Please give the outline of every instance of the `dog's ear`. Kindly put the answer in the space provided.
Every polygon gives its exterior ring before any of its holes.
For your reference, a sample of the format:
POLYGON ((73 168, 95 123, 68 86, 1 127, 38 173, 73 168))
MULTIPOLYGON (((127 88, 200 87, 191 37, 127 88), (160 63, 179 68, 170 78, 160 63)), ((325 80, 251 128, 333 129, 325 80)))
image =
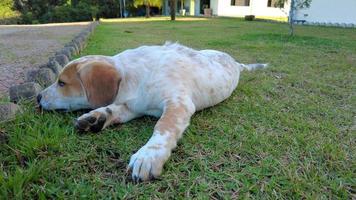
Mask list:
POLYGON ((118 91, 121 79, 119 74, 112 64, 104 61, 93 61, 84 64, 78 68, 78 75, 85 92, 87 98, 92 107, 96 108, 109 105, 109 104, 113 103, 118 91))

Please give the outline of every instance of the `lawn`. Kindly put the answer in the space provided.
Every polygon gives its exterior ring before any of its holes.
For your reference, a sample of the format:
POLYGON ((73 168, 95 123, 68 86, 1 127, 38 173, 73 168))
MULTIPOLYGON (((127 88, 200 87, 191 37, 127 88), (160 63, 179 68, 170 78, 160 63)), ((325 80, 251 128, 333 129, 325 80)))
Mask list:
POLYGON ((126 173, 126 166, 131 155, 149 139, 157 118, 144 117, 116 127, 109 128, 99 134, 78 134, 73 127, 73 120, 82 113, 37 112, 32 103, 24 102, 24 113, 11 122, 0 123, 0 198, 40 198, 63 199, 70 198, 111 199, 132 198, 136 199, 157 198, 183 199, 187 198, 210 199, 234 199, 238 198, 267 199, 356 199, 355 155, 356 109, 356 29, 296 26, 296 37, 288 38, 288 28, 286 24, 255 21, 247 22, 240 19, 229 18, 195 19, 172 22, 165 20, 148 21, 144 20, 110 20, 102 22, 97 28, 82 55, 94 54, 113 55, 124 50, 146 44, 161 44, 167 40, 176 41, 197 49, 213 49, 225 51, 242 63, 267 62, 271 66, 264 70, 243 73, 238 87, 229 99, 218 105, 195 114, 190 125, 165 167, 161 179, 153 182, 134 184, 126 173))

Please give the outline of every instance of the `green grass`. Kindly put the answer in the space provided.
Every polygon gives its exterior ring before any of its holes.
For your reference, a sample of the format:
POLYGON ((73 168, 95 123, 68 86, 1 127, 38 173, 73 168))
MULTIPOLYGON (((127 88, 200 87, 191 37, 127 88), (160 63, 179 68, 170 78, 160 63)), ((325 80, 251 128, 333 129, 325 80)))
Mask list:
POLYGON ((356 53, 356 30, 352 29, 300 26, 296 26, 296 36, 292 38, 287 37, 288 28, 286 24, 259 22, 247 22, 239 19, 216 18, 208 20, 164 21, 107 21, 99 25, 82 55, 93 54, 113 55, 124 50, 146 44, 162 44, 165 40, 177 41, 197 49, 215 49, 225 51, 243 63, 270 62, 270 69, 243 73, 238 87, 230 98, 217 106, 196 113, 178 146, 165 166, 161 179, 150 183, 132 184, 125 171, 130 156, 144 144, 151 135, 156 119, 144 117, 116 127, 112 127, 98 134, 79 135, 73 128, 73 120, 82 113, 36 112, 31 103, 26 105, 24 112, 13 121, 0 124, 0 198, 89 198, 93 199, 102 198, 158 198, 183 199, 188 198, 209 199, 234 198, 271 199, 355 199, 355 179, 356 53))

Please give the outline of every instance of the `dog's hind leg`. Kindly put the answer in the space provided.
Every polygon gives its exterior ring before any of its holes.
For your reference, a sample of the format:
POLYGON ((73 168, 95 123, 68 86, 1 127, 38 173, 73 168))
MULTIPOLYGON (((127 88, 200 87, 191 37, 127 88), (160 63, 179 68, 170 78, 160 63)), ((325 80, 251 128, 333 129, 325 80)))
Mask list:
POLYGON ((111 104, 111 105, 99 108, 92 111, 81 116, 75 121, 75 125, 76 129, 82 132, 90 131, 91 132, 98 132, 110 125, 118 123, 124 123, 133 119, 137 117, 138 117, 138 115, 134 113, 124 104, 117 105, 115 104, 111 104))

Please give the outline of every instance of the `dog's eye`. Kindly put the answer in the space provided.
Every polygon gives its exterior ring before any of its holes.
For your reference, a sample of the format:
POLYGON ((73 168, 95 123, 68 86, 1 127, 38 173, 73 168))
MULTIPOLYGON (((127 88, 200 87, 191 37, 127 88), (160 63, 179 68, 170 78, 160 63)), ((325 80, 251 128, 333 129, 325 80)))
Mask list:
POLYGON ((65 84, 63 81, 59 80, 58 81, 58 85, 61 87, 63 87, 65 84))

